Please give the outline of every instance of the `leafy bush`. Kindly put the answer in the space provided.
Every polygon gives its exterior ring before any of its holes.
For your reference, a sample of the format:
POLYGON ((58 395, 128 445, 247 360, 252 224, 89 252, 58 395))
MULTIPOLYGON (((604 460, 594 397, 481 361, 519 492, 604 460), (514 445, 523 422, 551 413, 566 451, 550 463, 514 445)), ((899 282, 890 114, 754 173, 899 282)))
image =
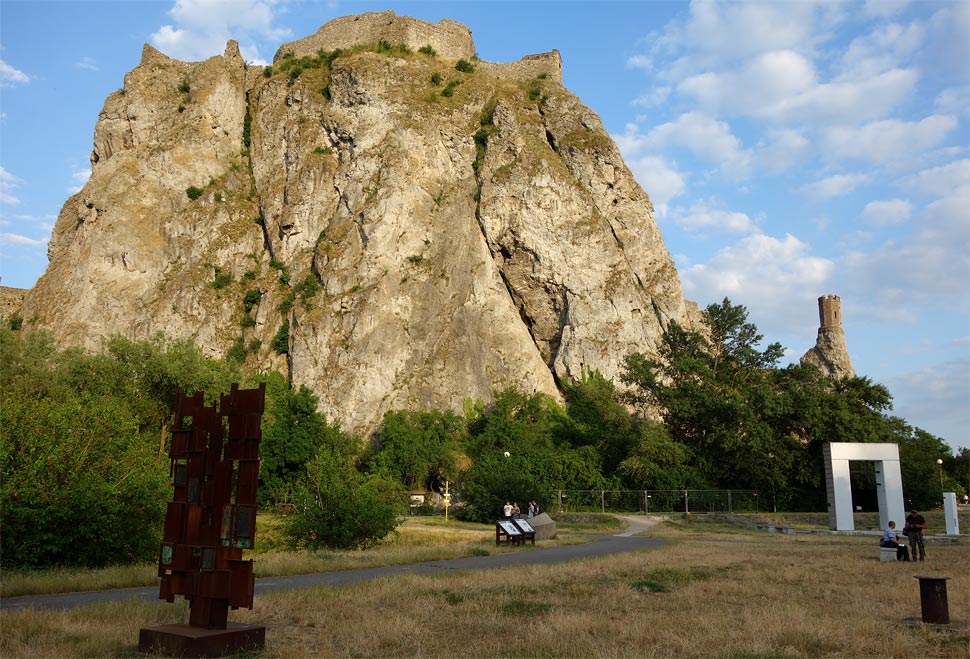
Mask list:
POLYGON ((222 392, 239 376, 230 367, 205 358, 200 348, 186 341, 132 341, 119 337, 108 339, 102 354, 90 355, 75 349, 57 351, 50 334, 39 332, 14 333, 3 327, 0 331, 0 425, 4 435, 0 447, 0 553, 4 567, 69 565, 94 566, 153 559, 157 554, 166 502, 171 498, 167 456, 159 457, 159 434, 172 415, 176 390, 222 392))
POLYGON ((240 320, 239 324, 241 328, 246 328, 253 327, 257 324, 255 319, 247 314, 243 316, 240 320))
POLYGON ((461 84, 460 81, 450 81, 441 92, 441 95, 445 97, 449 97, 453 96, 455 89, 461 84))
POLYGON ((22 327, 23 321, 22 317, 18 315, 14 315, 9 318, 8 323, 10 329, 14 331, 19 331, 22 327))
POLYGON ((285 320, 278 330, 271 343, 271 348, 278 354, 284 354, 288 353, 289 345, 289 322, 285 320))
POLYGON ((204 189, 194 186, 189 186, 186 190, 186 194, 190 200, 196 200, 204 194, 204 189))
POLYGON ((243 302, 243 306, 246 313, 248 313, 261 301, 262 294, 258 289, 248 289, 244 295, 243 302))
POLYGON ((419 48, 417 52, 431 56, 436 56, 436 50, 430 45, 426 45, 419 48))
POLYGON ((316 276, 311 272, 306 275, 297 285, 293 290, 300 298, 305 307, 309 307, 312 299, 320 290, 320 284, 316 276))
POLYGON ((251 115, 248 105, 244 117, 243 132, 242 137, 243 143, 246 148, 250 148, 251 136, 251 115))
POLYGON ((246 349, 244 339, 240 335, 230 348, 227 354, 226 360, 231 363, 240 364, 245 361, 246 355, 246 349))
POLYGON ((323 155, 331 155, 334 153, 330 147, 326 147, 316 146, 313 151, 314 154, 323 155))
POLYGON ((272 66, 266 66, 263 71, 263 75, 265 78, 269 78, 273 76, 274 75, 274 71, 272 66))
POLYGON ((459 71, 465 73, 472 73, 475 69, 474 65, 470 62, 464 59, 459 59, 454 68, 459 71))
POLYGON ((396 512, 403 506, 397 484, 375 476, 364 476, 355 469, 352 458, 329 446, 322 446, 306 467, 306 474, 299 479, 293 489, 293 502, 297 511, 287 519, 285 533, 294 547, 313 549, 326 547, 346 549, 365 548, 374 544, 396 528, 397 522, 396 512))
POLYGON ((213 287, 218 290, 225 288, 231 284, 233 280, 232 273, 218 266, 214 266, 214 274, 213 287))
POLYGON ((183 79, 178 87, 178 91, 183 94, 188 94, 191 90, 190 85, 187 79, 183 79))
POLYGON ((432 75, 430 80, 433 85, 436 86, 440 85, 442 81, 442 77, 439 72, 435 71, 432 75))

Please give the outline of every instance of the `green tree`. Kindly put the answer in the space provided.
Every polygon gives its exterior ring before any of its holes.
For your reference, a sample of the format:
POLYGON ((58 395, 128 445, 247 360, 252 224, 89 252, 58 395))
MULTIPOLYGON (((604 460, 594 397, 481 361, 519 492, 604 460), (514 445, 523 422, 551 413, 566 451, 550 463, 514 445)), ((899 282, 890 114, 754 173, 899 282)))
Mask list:
POLYGON ((385 474, 401 482, 406 489, 441 489, 443 479, 454 481, 460 477, 468 459, 462 450, 468 436, 464 419, 449 411, 425 410, 408 411, 390 411, 385 414, 372 465, 373 471, 385 474))
POLYGON ((307 465, 305 473, 296 481, 293 491, 294 514, 286 518, 285 533, 293 547, 315 549, 323 547, 342 548, 365 548, 376 543, 396 528, 397 514, 404 506, 402 495, 395 487, 394 483, 375 475, 366 476, 358 471, 351 456, 344 451, 345 441, 340 445, 328 444, 322 446, 307 465))
POLYGON ((255 378, 256 383, 266 382, 266 402, 262 425, 260 480, 259 498, 263 506, 289 502, 294 482, 305 472, 305 466, 313 457, 319 448, 336 430, 330 427, 323 416, 317 411, 318 399, 305 385, 295 391, 280 373, 272 372, 255 378))
POLYGON ((544 508, 549 502, 552 492, 561 489, 603 489, 609 484, 600 471, 600 456, 592 446, 572 446, 565 438, 570 436, 569 420, 564 411, 554 400, 542 394, 526 395, 511 388, 498 393, 486 412, 471 425, 468 453, 473 463, 461 485, 462 497, 466 505, 463 513, 469 520, 486 521, 499 515, 505 501, 511 499, 522 502, 536 498, 544 508))

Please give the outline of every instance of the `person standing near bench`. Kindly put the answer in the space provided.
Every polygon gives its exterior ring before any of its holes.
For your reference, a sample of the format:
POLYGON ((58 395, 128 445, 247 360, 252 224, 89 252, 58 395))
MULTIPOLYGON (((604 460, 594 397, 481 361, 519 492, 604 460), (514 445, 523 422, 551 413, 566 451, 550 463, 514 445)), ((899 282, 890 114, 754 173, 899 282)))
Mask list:
POLYGON ((925 560, 925 553, 923 531, 927 526, 925 518, 914 508, 906 519, 906 523, 904 529, 904 533, 909 539, 909 543, 913 561, 917 561, 917 547, 920 562, 925 560))
POLYGON ((880 547, 896 548, 897 552, 897 560, 910 561, 908 547, 904 544, 899 542, 898 536, 895 527, 895 521, 888 521, 888 526, 884 533, 883 537, 880 543, 880 547))

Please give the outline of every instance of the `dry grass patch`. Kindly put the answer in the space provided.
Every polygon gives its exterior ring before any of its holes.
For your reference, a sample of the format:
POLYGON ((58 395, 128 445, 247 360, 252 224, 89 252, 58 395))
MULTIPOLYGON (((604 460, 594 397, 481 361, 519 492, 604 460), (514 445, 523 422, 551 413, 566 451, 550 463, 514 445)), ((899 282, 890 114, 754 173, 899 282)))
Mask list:
MULTIPOLYGON (((970 550, 965 546, 931 546, 930 563, 880 563, 874 538, 826 535, 722 534, 697 530, 693 525, 662 525, 656 532, 671 543, 651 550, 562 564, 424 576, 404 575, 336 588, 314 588, 257 596, 254 609, 232 612, 232 620, 267 626, 267 648, 258 657, 728 657, 883 657, 890 648, 894 657, 970 657, 969 636, 902 622, 921 615, 917 574, 947 575, 950 619, 970 621, 970 550), (633 585, 647 580, 665 585, 662 593, 633 585)), ((139 628, 185 618, 184 605, 128 603, 58 612, 0 611, 0 656, 134 656, 139 628)))

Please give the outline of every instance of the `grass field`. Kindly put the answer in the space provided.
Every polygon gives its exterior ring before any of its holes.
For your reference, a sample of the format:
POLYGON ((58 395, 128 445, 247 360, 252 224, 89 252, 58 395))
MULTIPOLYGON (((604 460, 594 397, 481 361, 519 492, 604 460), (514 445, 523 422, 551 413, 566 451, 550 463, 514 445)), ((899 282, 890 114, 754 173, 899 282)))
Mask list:
MULTIPOLYGON (((951 577, 947 583, 951 628, 970 621, 970 549, 965 545, 929 545, 927 563, 880 563, 874 537, 759 533, 742 527, 675 520, 657 526, 651 533, 670 542, 652 550, 564 564, 434 576, 406 575, 343 587, 296 590, 257 597, 254 609, 231 612, 231 620, 267 626, 266 649, 250 657, 559 657, 970 657, 970 635, 905 621, 921 617, 917 575, 931 574, 951 577)), ((135 657, 139 628, 187 619, 186 603, 129 602, 63 611, 0 611, 0 657, 135 657)), ((432 525, 414 532, 435 535, 451 532, 432 525)))

